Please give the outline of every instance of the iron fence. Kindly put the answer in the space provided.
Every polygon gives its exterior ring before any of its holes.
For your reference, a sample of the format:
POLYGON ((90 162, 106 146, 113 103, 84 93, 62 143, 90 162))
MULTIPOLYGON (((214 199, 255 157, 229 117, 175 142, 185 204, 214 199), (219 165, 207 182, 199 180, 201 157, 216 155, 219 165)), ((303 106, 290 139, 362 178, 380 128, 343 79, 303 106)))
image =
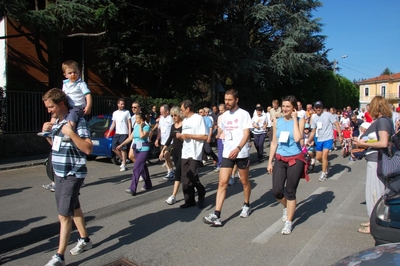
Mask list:
MULTIPOLYGON (((0 108, 1 112, 0 123, 0 133, 27 133, 40 132, 42 128, 43 123, 50 121, 50 116, 42 101, 43 92, 28 92, 12 91, 6 90, 0 98, 0 108)), ((102 96, 92 95, 93 101, 91 114, 84 117, 88 120, 94 115, 105 114, 110 114, 117 109, 116 103, 119 97, 115 96, 102 96)), ((125 105, 127 109, 130 105, 132 100, 129 98, 125 98, 125 105)))

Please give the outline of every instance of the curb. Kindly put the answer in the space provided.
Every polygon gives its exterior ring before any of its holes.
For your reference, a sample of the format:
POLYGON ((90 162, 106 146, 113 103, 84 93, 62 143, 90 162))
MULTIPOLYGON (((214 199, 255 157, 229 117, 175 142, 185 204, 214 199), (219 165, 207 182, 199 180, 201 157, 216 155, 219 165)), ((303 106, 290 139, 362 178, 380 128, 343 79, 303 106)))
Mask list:
POLYGON ((22 163, 12 165, 0 166, 0 171, 16 169, 20 168, 29 167, 33 166, 44 165, 44 162, 42 161, 38 162, 34 162, 22 163))

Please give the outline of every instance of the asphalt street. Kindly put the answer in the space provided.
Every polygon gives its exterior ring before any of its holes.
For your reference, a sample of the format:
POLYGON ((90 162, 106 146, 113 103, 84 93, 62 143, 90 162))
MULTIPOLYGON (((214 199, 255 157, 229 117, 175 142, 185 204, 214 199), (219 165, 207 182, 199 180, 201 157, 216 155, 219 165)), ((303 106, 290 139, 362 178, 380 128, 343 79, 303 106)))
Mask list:
MULTIPOLYGON (((216 189, 218 185, 218 175, 210 163, 201 169, 201 180, 207 191, 205 208, 201 210, 197 208, 180 209, 179 205, 183 203, 183 194, 179 191, 176 205, 167 205, 164 201, 171 194, 173 182, 164 181, 165 169, 160 164, 149 167, 153 183, 153 189, 139 193, 135 198, 124 192, 130 183, 132 164, 128 165, 128 171, 122 172, 105 157, 88 162, 89 173, 80 197, 94 248, 77 256, 66 255, 67 265, 106 265, 122 257, 138 265, 329 265, 351 254, 375 246, 372 236, 358 233, 359 224, 368 220, 365 203, 365 161, 350 162, 340 156, 340 151, 334 151, 329 155, 331 162, 330 178, 325 182, 318 182, 320 165, 316 166, 315 173, 311 173, 311 182, 301 181, 297 193, 298 206, 296 211, 292 235, 280 235, 283 224, 281 220, 282 208, 273 197, 271 189, 271 175, 266 174, 267 161, 258 164, 253 149, 250 177, 252 185, 251 207, 253 211, 249 218, 238 218, 243 202, 242 186, 239 182, 229 188, 221 216, 224 226, 217 228, 202 223, 202 218, 214 210, 216 189)), ((42 188, 42 184, 50 183, 41 164, 20 168, 15 167, 0 171, 0 197, 1 201, 0 218, 0 253, 5 265, 44 265, 57 250, 59 229, 53 193, 42 188)), ((75 245, 78 234, 74 230, 68 250, 75 245)))

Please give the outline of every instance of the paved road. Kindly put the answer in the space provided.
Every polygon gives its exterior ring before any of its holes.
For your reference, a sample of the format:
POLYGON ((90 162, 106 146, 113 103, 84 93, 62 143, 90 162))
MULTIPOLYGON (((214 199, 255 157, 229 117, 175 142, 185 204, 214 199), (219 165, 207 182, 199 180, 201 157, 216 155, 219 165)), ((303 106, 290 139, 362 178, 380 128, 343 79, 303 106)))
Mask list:
MULTIPOLYGON (((214 228, 202 223, 202 217, 213 211, 218 178, 211 165, 201 168, 201 180, 206 187, 206 207, 202 210, 195 208, 179 209, 183 194, 178 194, 178 203, 171 206, 163 202, 172 192, 172 182, 163 181, 164 169, 159 165, 150 167, 154 188, 135 197, 123 192, 129 185, 131 171, 121 172, 106 159, 99 159, 88 163, 89 175, 86 180, 87 186, 82 189, 81 198, 89 232, 94 243, 94 248, 78 256, 66 255, 67 265, 104 265, 123 257, 139 265, 319 265, 329 265, 350 254, 374 246, 372 236, 357 233, 358 224, 367 220, 364 198, 365 161, 351 162, 342 158, 338 151, 330 154, 332 165, 330 179, 322 183, 318 182, 318 173, 311 174, 312 182, 301 181, 298 191, 298 205, 292 234, 287 236, 279 234, 283 224, 281 220, 282 208, 276 203, 271 190, 271 176, 266 174, 266 162, 251 165, 252 205, 253 212, 249 218, 238 218, 243 203, 242 188, 239 183, 229 188, 222 213, 223 227, 214 228)), ((48 183, 43 165, 0 171, 0 194, 1 198, 0 221, 0 253, 7 265, 44 265, 55 252, 58 239, 58 227, 53 193, 43 189, 40 185, 48 183)), ((76 243, 77 232, 72 235, 70 248, 76 243)))

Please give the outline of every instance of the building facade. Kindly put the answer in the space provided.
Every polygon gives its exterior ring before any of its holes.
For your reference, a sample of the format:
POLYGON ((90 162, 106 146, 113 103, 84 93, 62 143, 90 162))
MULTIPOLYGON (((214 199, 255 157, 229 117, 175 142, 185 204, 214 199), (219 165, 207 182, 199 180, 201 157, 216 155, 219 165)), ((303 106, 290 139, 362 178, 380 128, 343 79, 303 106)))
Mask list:
POLYGON ((397 73, 389 75, 383 75, 358 82, 357 83, 359 87, 359 96, 360 108, 365 107, 375 96, 380 95, 386 98, 388 101, 396 106, 399 106, 400 100, 400 73, 397 73))

